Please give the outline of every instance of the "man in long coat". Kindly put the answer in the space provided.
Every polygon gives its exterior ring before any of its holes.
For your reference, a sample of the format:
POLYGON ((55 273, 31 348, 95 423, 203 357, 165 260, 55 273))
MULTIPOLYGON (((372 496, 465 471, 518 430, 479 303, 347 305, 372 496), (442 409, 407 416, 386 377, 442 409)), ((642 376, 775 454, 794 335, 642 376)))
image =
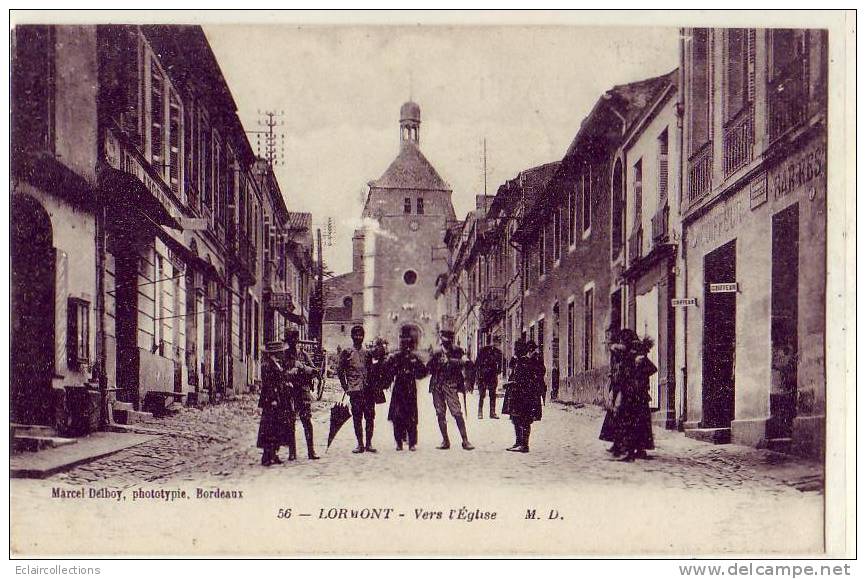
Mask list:
POLYGON ((427 367, 431 375, 430 388, 442 438, 442 443, 438 448, 442 450, 450 449, 450 443, 447 426, 446 409, 451 413, 455 420, 462 439, 462 448, 466 450, 473 450, 474 446, 469 441, 465 422, 462 412, 459 397, 459 393, 463 391, 464 385, 463 371, 466 363, 465 356, 461 348, 454 346, 454 333, 450 331, 442 331, 440 335, 441 341, 441 348, 433 353, 427 367))
POLYGON ((408 441, 409 451, 415 451, 417 443, 418 410, 417 401, 417 380, 424 378, 428 372, 425 364, 415 352, 415 339, 410 333, 401 331, 400 342, 400 351, 390 356, 387 362, 388 374, 393 380, 393 387, 389 409, 388 418, 393 424, 396 450, 402 451, 404 442, 408 441))
POLYGON ((506 451, 529 453, 529 440, 532 422, 542 419, 542 399, 545 388, 544 378, 546 370, 541 357, 536 354, 536 346, 534 342, 521 339, 515 345, 515 360, 512 371, 510 384, 506 402, 503 412, 510 415, 515 431, 515 444, 506 451))
POLYGON ((289 439, 287 419, 290 412, 287 378, 284 365, 280 358, 288 348, 285 343, 277 341, 268 343, 265 348, 262 366, 262 385, 258 404, 261 409, 261 416, 257 439, 257 446, 263 450, 261 461, 263 466, 282 463, 277 454, 280 446, 284 444, 290 444, 291 453, 294 453, 293 441, 289 439))

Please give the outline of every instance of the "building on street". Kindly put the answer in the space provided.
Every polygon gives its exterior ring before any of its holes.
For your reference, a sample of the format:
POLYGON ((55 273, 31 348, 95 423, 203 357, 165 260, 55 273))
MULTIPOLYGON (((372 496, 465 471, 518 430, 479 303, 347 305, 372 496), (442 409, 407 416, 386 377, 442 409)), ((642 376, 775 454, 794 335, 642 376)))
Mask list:
POLYGON ((555 172, 547 182, 539 198, 522 216, 512 238, 520 246, 523 284, 522 330, 538 344, 544 355, 548 383, 556 383, 560 399, 600 404, 604 398, 608 383, 608 359, 606 339, 607 329, 623 327, 625 298, 611 270, 612 202, 611 190, 613 165, 624 135, 643 114, 653 100, 669 83, 670 74, 614 87, 601 96, 581 126, 555 172))
POLYGON ((302 326, 307 318, 313 264, 310 214, 289 212, 270 165, 255 158, 236 111, 236 106, 202 29, 196 26, 17 26, 13 32, 12 159, 12 422, 49 426, 63 432, 85 432, 113 419, 123 421, 139 410, 161 411, 174 402, 197 404, 256 388, 262 341, 290 323, 302 326), (265 307, 265 301, 277 293, 287 307, 265 307))
POLYGON ((652 415, 658 424, 671 428, 677 427, 675 397, 677 376, 675 356, 676 332, 672 300, 676 299, 677 241, 682 237, 679 228, 679 160, 677 102, 678 70, 669 75, 642 114, 632 125, 624 137, 613 167, 611 194, 611 267, 615 283, 624 298, 618 298, 617 303, 626 303, 626 315, 620 318, 620 325, 635 330, 640 337, 650 337, 656 345, 649 353, 650 359, 659 370, 650 379, 651 406, 659 410, 652 415))
POLYGON ((827 158, 826 154, 828 41, 825 30, 688 28, 681 31, 683 126, 681 215, 683 234, 681 245, 685 268, 681 294, 696 301, 683 314, 685 381, 682 400, 685 428, 698 435, 813 454, 823 453, 825 401, 825 321, 827 158))
POLYGON ((97 27, 27 26, 16 28, 12 44, 10 241, 11 245, 11 319, 10 422, 70 427, 68 412, 71 403, 100 406, 99 388, 84 388, 100 378, 93 364, 104 345, 97 339, 99 311, 103 306, 97 273, 97 221, 99 217, 100 195, 97 182, 98 86, 97 27))

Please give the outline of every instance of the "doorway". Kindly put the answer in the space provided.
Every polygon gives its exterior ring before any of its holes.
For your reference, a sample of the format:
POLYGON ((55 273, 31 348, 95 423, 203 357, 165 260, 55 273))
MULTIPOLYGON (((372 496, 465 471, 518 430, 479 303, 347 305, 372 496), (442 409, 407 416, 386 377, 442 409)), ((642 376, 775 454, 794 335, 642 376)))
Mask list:
POLYGON ((736 322, 736 291, 715 292, 711 291, 711 284, 728 284, 736 282, 736 242, 735 240, 704 256, 704 302, 705 306, 703 336, 703 415, 702 426, 706 428, 729 428, 734 417, 736 322))
POLYGON ((135 248, 129 245, 118 251, 116 258, 116 360, 118 390, 117 395, 118 401, 131 403, 138 409, 139 387, 139 370, 140 358, 138 344, 138 256, 135 248))
POLYGON ((53 401, 51 384, 55 366, 55 254, 50 216, 38 201, 28 195, 14 195, 11 206, 11 351, 10 395, 11 421, 16 423, 46 425, 52 424, 53 401))
POLYGON ((771 350, 771 370, 772 380, 770 398, 770 411, 771 419, 768 424, 768 437, 773 438, 790 437, 794 418, 796 414, 798 338, 799 232, 799 207, 796 203, 773 216, 772 223, 771 350))

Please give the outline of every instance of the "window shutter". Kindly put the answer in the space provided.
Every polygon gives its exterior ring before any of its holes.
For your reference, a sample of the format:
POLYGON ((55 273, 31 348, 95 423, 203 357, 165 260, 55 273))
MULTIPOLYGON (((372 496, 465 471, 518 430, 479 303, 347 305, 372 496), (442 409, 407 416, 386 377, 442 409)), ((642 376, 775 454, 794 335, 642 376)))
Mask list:
POLYGON ((755 103, 756 65, 756 29, 748 29, 747 40, 747 50, 748 54, 747 63, 747 79, 748 89, 747 91, 748 103, 755 103))
POLYGON ((180 192, 180 158, 181 136, 182 127, 180 102, 176 94, 171 93, 170 98, 169 121, 169 183, 172 191, 179 195, 180 192))
POLYGON ((689 96, 691 100, 691 135, 690 144, 692 153, 696 152, 710 139, 711 129, 709 119, 709 84, 711 76, 709 53, 710 55, 710 46, 709 29, 701 28, 692 29, 691 78, 689 96))
POLYGON ((142 135, 140 117, 140 98, 142 87, 143 54, 140 48, 139 40, 136 33, 130 31, 127 41, 125 53, 120 55, 120 77, 122 106, 121 115, 121 127, 131 142, 140 149, 142 145, 142 135))
POLYGON ((77 341, 78 331, 78 318, 77 305, 74 300, 67 301, 67 363, 70 368, 76 368, 78 365, 78 345, 77 341))
POLYGON ((192 191, 195 177, 194 144, 194 122, 192 112, 194 108, 190 99, 184 111, 183 119, 184 123, 183 138, 184 145, 183 152, 184 174, 184 189, 189 207, 194 207, 194 199, 192 191))
POLYGON ((740 112, 744 104, 744 98, 748 89, 746 85, 748 62, 747 33, 746 29, 731 28, 726 31, 726 90, 727 96, 726 101, 725 120, 730 120, 740 112))
POLYGON ((164 144, 163 135, 164 127, 163 79, 161 74, 151 60, 151 85, 150 104, 151 112, 150 116, 151 122, 151 156, 153 161, 157 166, 159 173, 163 173, 164 167, 158 165, 164 165, 164 144))
POLYGON ((668 189, 668 133, 666 129, 659 138, 659 160, 658 164, 659 178, 658 186, 659 198, 662 202, 660 205, 667 199, 668 189))

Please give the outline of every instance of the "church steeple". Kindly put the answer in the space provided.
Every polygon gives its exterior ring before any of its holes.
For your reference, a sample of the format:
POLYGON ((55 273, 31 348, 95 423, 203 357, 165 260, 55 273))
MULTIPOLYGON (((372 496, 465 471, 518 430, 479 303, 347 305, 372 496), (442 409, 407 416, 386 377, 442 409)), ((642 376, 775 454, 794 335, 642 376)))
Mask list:
POLYGON ((401 147, 410 144, 419 145, 419 137, 421 118, 419 105, 412 101, 408 101, 401 106, 400 113, 401 147))

